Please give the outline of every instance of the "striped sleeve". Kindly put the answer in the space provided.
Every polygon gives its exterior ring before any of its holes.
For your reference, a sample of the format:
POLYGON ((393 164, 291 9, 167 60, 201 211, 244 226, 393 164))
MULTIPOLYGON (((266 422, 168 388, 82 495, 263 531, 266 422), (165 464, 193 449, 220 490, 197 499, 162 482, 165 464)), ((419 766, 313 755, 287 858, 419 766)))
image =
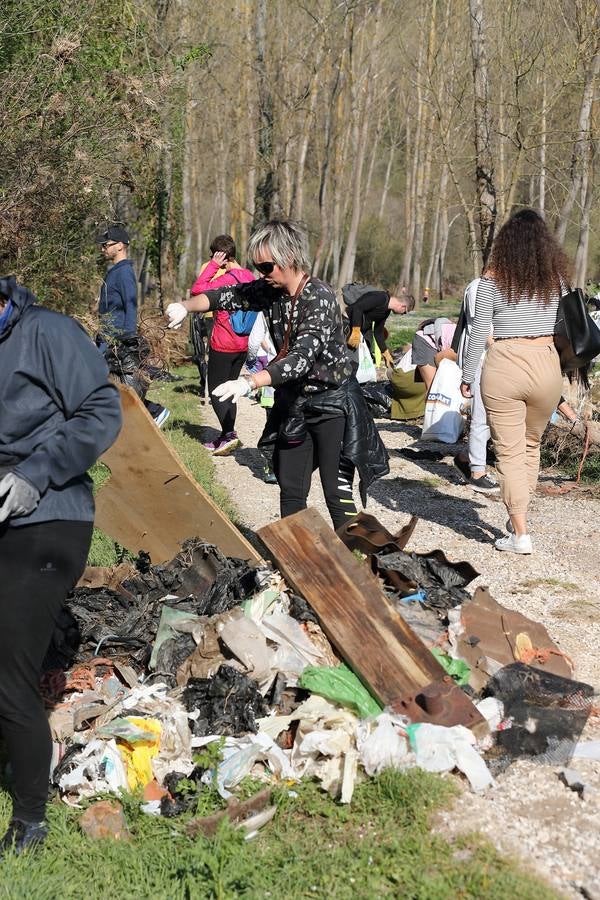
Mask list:
POLYGON ((475 313, 470 335, 466 356, 463 365, 462 382, 469 384, 473 383, 480 360, 490 333, 492 322, 494 301, 496 286, 494 281, 483 277, 478 285, 475 303, 475 313))

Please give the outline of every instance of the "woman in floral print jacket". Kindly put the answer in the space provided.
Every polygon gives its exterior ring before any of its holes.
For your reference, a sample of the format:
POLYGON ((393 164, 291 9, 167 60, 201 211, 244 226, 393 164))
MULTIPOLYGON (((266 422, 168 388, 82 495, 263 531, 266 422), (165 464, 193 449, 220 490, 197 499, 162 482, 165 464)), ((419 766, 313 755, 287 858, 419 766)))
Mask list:
POLYGON ((275 386, 275 403, 260 444, 275 443, 274 466, 281 492, 281 516, 286 516, 305 508, 313 470, 318 467, 327 504, 335 529, 357 513, 351 491, 354 469, 359 471, 362 502, 366 502, 366 491, 371 482, 389 471, 387 455, 352 371, 343 334, 341 314, 334 292, 328 285, 309 275, 308 244, 304 229, 291 220, 276 220, 259 227, 251 236, 248 252, 261 276, 257 281, 206 292, 181 303, 170 304, 166 312, 170 327, 179 327, 188 313, 222 309, 232 312, 239 310, 260 310, 265 314, 278 354, 262 372, 221 385, 212 393, 222 399, 237 400, 260 387, 271 385, 275 386))

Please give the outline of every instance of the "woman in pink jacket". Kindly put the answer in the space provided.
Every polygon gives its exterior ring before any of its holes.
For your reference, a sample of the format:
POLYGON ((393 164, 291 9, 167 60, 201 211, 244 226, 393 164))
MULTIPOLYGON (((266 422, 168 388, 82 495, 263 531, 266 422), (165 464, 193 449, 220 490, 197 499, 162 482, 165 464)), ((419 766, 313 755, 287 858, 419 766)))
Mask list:
MULTIPOLYGON (((221 427, 221 434, 213 441, 203 445, 215 455, 227 455, 237 448, 241 443, 235 431, 236 404, 229 401, 222 401, 213 397, 213 391, 219 385, 227 381, 237 379, 246 359, 248 347, 248 335, 238 335, 232 327, 229 314, 221 310, 216 312, 210 342, 208 361, 208 388, 212 405, 221 427)), ((236 260, 236 247, 233 238, 228 235, 218 235, 210 244, 212 258, 202 269, 191 290, 192 297, 217 288, 253 281, 255 277, 249 270, 242 268, 236 260)))

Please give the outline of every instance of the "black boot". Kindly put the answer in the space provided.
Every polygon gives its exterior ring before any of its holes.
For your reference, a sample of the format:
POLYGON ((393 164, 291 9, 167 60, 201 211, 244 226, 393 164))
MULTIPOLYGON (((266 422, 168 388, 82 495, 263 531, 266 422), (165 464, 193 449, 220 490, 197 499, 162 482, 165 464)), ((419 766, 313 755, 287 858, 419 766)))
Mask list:
POLYGON ((46 822, 26 822, 16 819, 12 819, 9 824, 8 829, 4 836, 0 841, 0 857, 4 855, 12 849, 14 853, 18 855, 25 850, 32 848, 33 849, 42 844, 47 837, 48 829, 46 822))

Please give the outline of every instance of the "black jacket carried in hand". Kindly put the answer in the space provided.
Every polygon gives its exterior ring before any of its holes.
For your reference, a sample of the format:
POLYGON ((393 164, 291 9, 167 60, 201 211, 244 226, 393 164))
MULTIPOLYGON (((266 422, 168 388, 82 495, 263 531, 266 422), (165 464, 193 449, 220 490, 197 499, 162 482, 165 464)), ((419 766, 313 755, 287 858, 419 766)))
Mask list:
POLYGON ((35 486, 42 495, 38 506, 30 515, 11 519, 8 524, 16 526, 56 520, 93 521, 94 511, 91 482, 86 472, 117 437, 121 424, 120 400, 117 389, 108 381, 106 364, 101 354, 79 324, 71 318, 36 305, 35 295, 11 278, 0 278, 0 295, 10 301, 12 309, 6 328, 0 335, 0 470, 9 468, 35 486))

